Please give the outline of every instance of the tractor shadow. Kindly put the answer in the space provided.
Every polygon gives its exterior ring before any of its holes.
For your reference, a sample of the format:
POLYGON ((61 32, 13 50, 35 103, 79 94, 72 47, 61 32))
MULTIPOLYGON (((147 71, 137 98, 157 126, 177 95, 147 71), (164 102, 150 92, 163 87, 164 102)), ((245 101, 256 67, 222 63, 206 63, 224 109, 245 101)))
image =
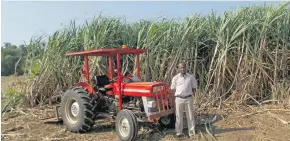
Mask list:
POLYGON ((257 128, 253 127, 248 127, 246 128, 231 128, 217 129, 215 130, 215 134, 218 134, 216 135, 225 133, 229 132, 244 131, 250 130, 254 130, 257 128))
POLYGON ((110 132, 115 131, 115 125, 114 121, 110 118, 101 118, 96 120, 92 130, 89 132, 87 133, 90 134, 95 133, 99 133, 110 132))
MULTIPOLYGON (((115 124, 113 119, 111 118, 103 117, 99 116, 101 117, 97 117, 97 119, 95 121, 94 126, 93 126, 91 131, 83 133, 84 134, 101 133, 107 132, 111 132, 115 130, 115 124)), ((41 121, 45 124, 57 125, 65 127, 64 122, 63 124, 63 120, 59 120, 56 118, 48 118, 50 119, 45 119, 41 121)))
MULTIPOLYGON (((187 121, 185 117, 184 122, 184 127, 183 132, 185 136, 181 138, 176 138, 175 135, 175 129, 173 128, 165 128, 161 127, 158 123, 139 123, 139 130, 138 134, 136 138, 137 141, 156 141, 164 139, 175 140, 187 140, 191 139, 188 136, 187 121)), ((218 137, 220 133, 221 134, 229 132, 243 131, 250 130, 254 130, 255 128, 256 127, 240 128, 217 128, 214 124, 219 121, 223 120, 222 116, 220 115, 207 115, 207 118, 203 118, 197 117, 196 120, 197 125, 196 126, 196 132, 199 138, 202 136, 207 139, 211 139, 213 135, 214 137, 218 137), (214 134, 209 134, 205 127, 205 124, 199 124, 203 122, 201 121, 208 120, 212 120, 214 116, 216 116, 215 121, 212 122, 211 126, 212 126, 214 130, 214 134)), ((85 134, 103 133, 108 132, 115 132, 115 124, 114 120, 110 118, 101 117, 96 120, 92 130, 90 132, 82 133, 85 134)), ((62 125, 64 125, 61 123, 57 123, 62 125)))
MULTIPOLYGON (((183 132, 185 136, 184 136, 180 138, 175 137, 175 129, 170 128, 172 129, 164 128, 162 127, 157 124, 150 125, 146 124, 142 126, 141 131, 139 131, 136 141, 145 141, 143 140, 149 141, 156 141, 165 139, 174 140, 191 140, 188 135, 188 131, 186 117, 184 120, 184 127, 183 132)), ((217 128, 214 124, 219 121, 223 120, 222 116, 221 115, 206 115, 210 117, 207 119, 202 119, 205 120, 209 120, 213 119, 214 116, 216 116, 215 120, 211 125, 213 129, 213 133, 209 132, 208 128, 205 127, 205 124, 201 124, 199 123, 203 120, 197 120, 196 123, 197 123, 196 128, 197 138, 200 139, 202 138, 208 140, 218 137, 220 133, 221 134, 229 132, 243 131, 248 130, 254 130, 255 128, 256 127, 242 128, 217 128)))

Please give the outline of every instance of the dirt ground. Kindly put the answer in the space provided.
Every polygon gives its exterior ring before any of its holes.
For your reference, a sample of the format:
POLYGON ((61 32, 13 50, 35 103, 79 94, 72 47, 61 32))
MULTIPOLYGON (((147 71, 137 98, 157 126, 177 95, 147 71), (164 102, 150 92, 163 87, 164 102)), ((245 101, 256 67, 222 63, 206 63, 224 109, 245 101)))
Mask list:
MULTIPOLYGON (((224 104, 222 110, 211 109, 209 114, 218 114, 218 121, 214 123, 216 140, 221 141, 290 141, 290 105, 284 105, 280 104, 272 105, 265 105, 261 107, 255 106, 240 106, 232 104, 224 104)), ((8 113, 1 114, 1 140, 26 141, 36 141, 40 140, 49 141, 63 140, 68 141, 76 140, 83 141, 91 141, 95 140, 110 141, 118 141, 119 139, 115 132, 114 126, 114 122, 109 119, 101 119, 97 120, 93 129, 93 130, 87 133, 80 134, 67 131, 65 126, 61 124, 49 124, 43 123, 43 119, 46 119, 55 115, 53 107, 46 106, 42 107, 38 107, 30 109, 20 108, 8 113)), ((185 137, 181 139, 176 139, 174 136, 174 129, 162 129, 158 125, 154 126, 141 126, 139 131, 137 140, 141 141, 146 140, 151 141, 162 140, 167 141, 180 140, 189 141, 192 139, 185 137)), ((196 140, 214 140, 211 136, 204 131, 203 127, 197 127, 198 133, 196 140)), ((1 77, 2 87, 3 89, 3 77, 1 77)))
MULTIPOLYGON (((217 140, 224 141, 237 141, 241 140, 266 141, 290 141, 290 124, 283 123, 280 119, 281 119, 285 122, 290 122, 290 111, 289 107, 281 105, 267 105, 263 107, 238 107, 240 108, 230 106, 221 112, 223 116, 214 124, 216 132, 215 136, 217 140)), ((78 140, 85 141, 90 140, 119 141, 118 137, 115 132, 114 126, 114 122, 109 119, 101 119, 97 120, 92 131, 84 134, 72 133, 66 130, 65 126, 61 124, 49 124, 43 123, 43 119, 54 116, 54 110, 50 107, 37 107, 39 108, 27 109, 19 109, 9 113, 2 115, 1 124, 1 140, 31 140, 67 140, 65 141, 78 140)), ((144 128, 140 129, 137 140, 146 140, 151 141, 160 140, 169 141, 178 139, 174 138, 174 129, 162 129, 157 125, 154 127, 144 126, 144 128)), ((214 140, 201 127, 196 129, 201 131, 196 140, 214 140)), ((185 137, 181 139, 187 141, 191 139, 185 137)))

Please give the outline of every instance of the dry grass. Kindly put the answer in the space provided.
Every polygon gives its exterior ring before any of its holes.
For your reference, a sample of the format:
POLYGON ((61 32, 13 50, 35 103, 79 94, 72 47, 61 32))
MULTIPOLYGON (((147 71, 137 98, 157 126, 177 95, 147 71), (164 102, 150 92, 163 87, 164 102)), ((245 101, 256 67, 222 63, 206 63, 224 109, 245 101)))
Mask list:
POLYGON ((14 89, 18 91, 21 91, 23 88, 20 83, 24 81, 25 79, 25 77, 23 76, 1 76, 1 92, 4 92, 9 89, 14 89))
POLYGON ((28 81, 29 81, 26 77, 22 76, 2 76, 1 79, 1 113, 7 112, 12 110, 20 106, 20 107, 25 106, 25 99, 26 101, 25 94, 26 86, 28 85, 28 81))

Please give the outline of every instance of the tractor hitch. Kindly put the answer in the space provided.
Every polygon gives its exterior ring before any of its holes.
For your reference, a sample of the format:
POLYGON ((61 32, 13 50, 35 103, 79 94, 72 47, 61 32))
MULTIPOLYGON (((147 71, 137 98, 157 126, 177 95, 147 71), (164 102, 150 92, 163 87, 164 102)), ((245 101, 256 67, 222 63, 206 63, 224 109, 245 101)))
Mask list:
POLYGON ((59 113, 59 111, 60 105, 56 105, 58 106, 55 106, 55 113, 56 117, 54 117, 46 119, 43 120, 43 123, 62 123, 63 120, 62 119, 59 113))

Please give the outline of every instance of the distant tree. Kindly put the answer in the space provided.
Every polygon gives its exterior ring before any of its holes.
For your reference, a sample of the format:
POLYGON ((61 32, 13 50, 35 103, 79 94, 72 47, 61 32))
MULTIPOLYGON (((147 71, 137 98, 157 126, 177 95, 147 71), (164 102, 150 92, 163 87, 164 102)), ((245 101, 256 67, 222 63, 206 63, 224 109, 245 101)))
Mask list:
POLYGON ((4 45, 5 48, 9 47, 10 45, 11 47, 11 43, 5 42, 4 45))
POLYGON ((7 76, 16 73, 16 75, 21 75, 24 73, 23 68, 26 52, 24 51, 26 50, 24 45, 19 47, 15 46, 17 45, 13 45, 10 43, 4 43, 4 46, 1 47, 1 76, 7 76), (16 70, 15 68, 16 66, 16 70))

